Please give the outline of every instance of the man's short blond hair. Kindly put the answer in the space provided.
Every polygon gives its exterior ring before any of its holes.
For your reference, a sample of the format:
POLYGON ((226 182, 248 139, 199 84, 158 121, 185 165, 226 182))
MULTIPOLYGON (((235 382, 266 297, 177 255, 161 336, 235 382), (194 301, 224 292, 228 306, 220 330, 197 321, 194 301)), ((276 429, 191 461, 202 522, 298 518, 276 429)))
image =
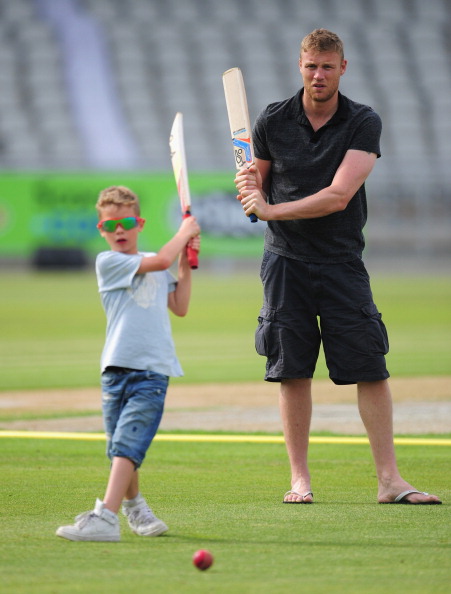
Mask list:
POLYGON ((300 55, 302 58, 302 53, 307 51, 326 52, 336 52, 340 55, 342 60, 344 59, 344 50, 343 43, 339 37, 334 33, 326 29, 320 28, 321 29, 316 29, 307 35, 301 42, 300 55))
POLYGON ((139 200, 136 194, 134 193, 128 188, 124 186, 110 186, 100 192, 96 205, 96 209, 100 218, 102 209, 110 205, 121 206, 129 206, 133 207, 135 213, 138 217, 140 214, 140 207, 139 200))

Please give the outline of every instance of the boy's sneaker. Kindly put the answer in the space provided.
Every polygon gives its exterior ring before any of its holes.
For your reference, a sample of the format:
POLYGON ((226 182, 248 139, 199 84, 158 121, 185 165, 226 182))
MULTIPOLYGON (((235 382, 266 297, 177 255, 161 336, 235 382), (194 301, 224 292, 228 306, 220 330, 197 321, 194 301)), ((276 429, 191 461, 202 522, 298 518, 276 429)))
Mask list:
POLYGON ((74 541, 85 541, 116 542, 120 540, 120 529, 118 517, 115 513, 105 508, 103 502, 97 499, 94 510, 80 514, 75 519, 75 525, 59 527, 56 532, 58 536, 74 541))
POLYGON ((122 510, 128 521, 129 526, 133 532, 141 536, 159 536, 168 530, 167 525, 161 520, 156 517, 142 496, 138 495, 135 499, 128 502, 124 502, 122 506, 122 510))

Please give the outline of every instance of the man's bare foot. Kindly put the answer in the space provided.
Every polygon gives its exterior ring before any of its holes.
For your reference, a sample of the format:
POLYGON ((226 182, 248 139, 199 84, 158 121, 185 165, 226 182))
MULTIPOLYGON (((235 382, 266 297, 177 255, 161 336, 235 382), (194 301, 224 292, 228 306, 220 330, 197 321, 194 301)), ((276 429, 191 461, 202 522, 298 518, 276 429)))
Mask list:
POLYGON ((309 504, 313 503, 313 493, 310 491, 305 492, 303 494, 295 490, 289 490, 284 496, 283 503, 294 504, 309 504))
POLYGON ((379 489, 378 502, 384 504, 398 504, 427 505, 442 504, 441 500, 435 495, 419 491, 410 485, 405 483, 396 489, 394 488, 379 489))

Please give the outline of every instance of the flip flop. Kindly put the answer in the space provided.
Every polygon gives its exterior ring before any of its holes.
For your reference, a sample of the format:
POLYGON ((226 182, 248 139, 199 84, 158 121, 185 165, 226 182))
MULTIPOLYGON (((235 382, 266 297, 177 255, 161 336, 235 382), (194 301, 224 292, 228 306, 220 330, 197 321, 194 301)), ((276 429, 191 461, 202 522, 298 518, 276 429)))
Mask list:
POLYGON ((284 494, 284 498, 283 503, 288 504, 310 504, 314 502, 312 501, 304 501, 304 498, 309 495, 311 495, 313 499, 313 494, 310 490, 304 494, 300 494, 299 492, 293 490, 289 490, 284 494), (302 498, 302 500, 300 501, 285 501, 286 496, 290 495, 292 494, 302 498))
POLYGON ((404 491, 397 496, 394 501, 382 502, 379 503, 383 504, 399 504, 422 505, 428 505, 441 504, 441 501, 431 501, 417 502, 413 502, 405 498, 410 494, 416 494, 414 493, 425 495, 429 495, 429 493, 423 492, 417 490, 411 489, 413 490, 408 490, 404 491))

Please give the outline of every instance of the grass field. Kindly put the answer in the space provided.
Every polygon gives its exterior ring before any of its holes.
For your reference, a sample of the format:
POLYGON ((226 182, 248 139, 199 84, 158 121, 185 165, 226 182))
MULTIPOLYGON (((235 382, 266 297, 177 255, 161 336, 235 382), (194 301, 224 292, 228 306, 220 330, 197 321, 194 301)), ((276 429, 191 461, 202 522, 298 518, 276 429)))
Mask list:
MULTIPOLYGON (((392 591, 427 594, 448 593, 451 576, 450 506, 385 506, 376 504, 376 480, 368 445, 312 443, 310 460, 314 478, 315 503, 309 506, 283 505, 281 501, 289 473, 284 444, 155 441, 143 466, 141 486, 157 513, 171 527, 167 535, 156 539, 140 539, 129 531, 123 518, 121 543, 70 543, 54 536, 57 526, 72 522, 75 515, 92 508, 96 497, 102 497, 109 469, 102 441, 8 438, 0 435, 0 514, 2 529, 0 544, 1 591, 19 594, 128 593, 284 594, 289 591, 317 594, 380 594, 392 591), (199 572, 191 563, 192 554, 199 548, 211 549, 216 561, 208 572, 199 572)), ((75 273, 3 273, 0 297, 0 390, 87 386, 98 386, 98 363, 106 327, 93 272, 75 273)), ((191 312, 187 318, 172 320, 179 355, 187 375, 177 382, 236 382, 261 380, 265 361, 254 352, 253 335, 261 300, 261 290, 257 274, 214 275, 196 271, 191 312)), ((375 298, 389 329, 392 351, 387 360, 393 376, 451 375, 451 278, 376 277, 372 280, 375 298)), ((449 445, 397 445, 398 460, 404 477, 449 501, 451 494, 449 445)), ((317 377, 328 376, 321 358, 317 377)))
MULTIPOLYGON (((120 593, 253 594, 297 592, 343 594, 406 592, 413 594, 448 594, 451 577, 450 505, 426 506, 376 505, 376 483, 368 445, 312 444, 310 461, 316 477, 313 486, 316 503, 306 506, 280 504, 289 470, 283 444, 154 442, 143 468, 141 486, 157 514, 169 524, 170 532, 157 539, 143 539, 132 534, 121 518, 122 539, 120 543, 71 543, 53 535, 59 525, 72 522, 74 515, 93 507, 95 496, 102 497, 108 470, 102 442, 2 438, 0 501, 2 536, 0 543, 1 592, 19 594, 120 593), (201 573, 191 564, 192 553, 201 548, 208 548, 216 558, 213 567, 201 573)), ((451 496, 449 446, 399 446, 398 457, 403 473, 447 500, 451 496)))
MULTIPOLYGON (((2 289, 0 293, 0 390, 58 387, 97 386, 99 361, 105 330, 104 316, 97 291, 94 271, 77 273, 16 273, 2 272, 2 289)), ((208 274, 200 270, 195 273, 191 311, 185 319, 173 318, 173 327, 178 353, 185 371, 185 377, 176 381, 193 383, 261 380, 264 372, 264 360, 255 353, 253 336, 261 302, 261 290, 257 266, 248 274, 208 274)), ((451 375, 451 277, 373 277, 373 289, 376 301, 388 327, 391 346, 388 363, 393 376, 451 375)), ((322 357, 317 368, 317 377, 328 377, 322 357)))

